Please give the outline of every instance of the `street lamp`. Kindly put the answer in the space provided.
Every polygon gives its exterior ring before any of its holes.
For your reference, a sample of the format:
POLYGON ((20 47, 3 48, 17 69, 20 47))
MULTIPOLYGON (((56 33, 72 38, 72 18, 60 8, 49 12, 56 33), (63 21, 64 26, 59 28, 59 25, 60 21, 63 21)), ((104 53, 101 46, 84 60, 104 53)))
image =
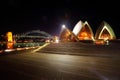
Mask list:
POLYGON ((65 28, 67 27, 64 25, 62 25, 63 30, 65 28))

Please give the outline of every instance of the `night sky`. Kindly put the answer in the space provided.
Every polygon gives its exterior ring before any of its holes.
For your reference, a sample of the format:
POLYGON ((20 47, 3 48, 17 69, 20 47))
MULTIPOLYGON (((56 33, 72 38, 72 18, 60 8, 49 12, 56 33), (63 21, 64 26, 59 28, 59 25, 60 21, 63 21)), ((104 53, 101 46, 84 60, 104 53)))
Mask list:
POLYGON ((88 21, 89 24, 93 30, 94 34, 100 25, 100 24, 103 20, 107 22, 108 22, 113 29, 118 39, 119 37, 120 39, 120 14, 119 10, 120 12, 119 6, 120 8, 119 2, 114 0, 115 1, 107 0, 109 1, 103 0, 97 0, 93 2, 92 0, 53 0, 55 1, 49 0, 27 0, 6 0, 8 1, 1 2, 1 6, 0 25, 0 34, 4 34, 9 31, 12 31, 14 35, 15 34, 33 30, 37 30, 38 29, 47 32, 52 35, 58 35, 60 31, 62 23, 63 24, 65 24, 71 31, 75 25, 76 25, 78 21, 82 20, 83 21, 88 21))

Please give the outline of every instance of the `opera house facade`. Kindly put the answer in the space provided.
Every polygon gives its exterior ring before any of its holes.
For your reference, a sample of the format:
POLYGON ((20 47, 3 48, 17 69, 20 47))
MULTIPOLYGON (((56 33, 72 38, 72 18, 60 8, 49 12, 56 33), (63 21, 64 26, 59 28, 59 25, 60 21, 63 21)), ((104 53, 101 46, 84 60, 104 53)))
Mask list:
POLYGON ((116 39, 116 38, 115 34, 113 30, 109 24, 107 22, 103 21, 96 32, 95 37, 95 39, 101 39, 108 40, 112 40, 116 39))
POLYGON ((63 26, 59 37, 60 41, 79 41, 79 40, 75 34, 70 30, 66 27, 64 26, 63 26))
POLYGON ((81 41, 86 40, 92 40, 90 41, 102 40, 106 41, 107 40, 115 40, 116 38, 115 34, 112 28, 107 22, 103 21, 100 25, 96 31, 95 36, 94 34, 91 27, 86 20, 85 22, 79 21, 75 26, 73 29, 73 31, 69 30, 67 27, 62 28, 60 35, 60 41, 79 41, 83 40, 81 41))

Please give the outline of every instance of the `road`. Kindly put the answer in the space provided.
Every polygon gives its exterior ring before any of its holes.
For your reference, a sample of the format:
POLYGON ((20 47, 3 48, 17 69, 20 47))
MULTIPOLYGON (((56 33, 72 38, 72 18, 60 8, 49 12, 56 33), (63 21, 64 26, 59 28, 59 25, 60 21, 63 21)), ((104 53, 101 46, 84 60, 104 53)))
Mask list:
POLYGON ((116 48, 113 46, 103 46, 87 45, 75 43, 61 43, 57 44, 51 44, 47 46, 40 50, 35 50, 37 52, 33 52, 34 50, 27 50, 16 52, 18 51, 13 52, 10 54, 0 55, 0 78, 3 80, 9 80, 7 79, 16 80, 120 80, 120 66, 119 49, 118 51, 119 47, 118 45, 116 48), (114 57, 113 55, 114 53, 112 52, 116 51, 114 57), (97 55, 100 54, 102 55, 97 55))

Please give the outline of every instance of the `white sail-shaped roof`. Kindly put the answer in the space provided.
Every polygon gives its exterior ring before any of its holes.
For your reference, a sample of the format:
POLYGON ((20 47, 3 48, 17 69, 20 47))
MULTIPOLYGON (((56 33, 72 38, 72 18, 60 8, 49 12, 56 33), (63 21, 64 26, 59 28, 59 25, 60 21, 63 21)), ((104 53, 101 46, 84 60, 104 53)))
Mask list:
POLYGON ((103 21, 97 31, 95 37, 97 39, 107 39, 105 38, 110 39, 116 39, 116 38, 115 34, 113 30, 109 24, 107 22, 103 21))
POLYGON ((85 21, 84 26, 87 25, 90 31, 91 35, 92 38, 94 35, 92 28, 90 26, 87 21, 85 21))
POLYGON ((79 33, 83 25, 83 23, 84 22, 80 21, 74 26, 76 27, 74 27, 72 32, 77 36, 79 33))
POLYGON ((77 36, 79 40, 93 40, 94 39, 93 35, 94 36, 93 32, 90 26, 86 20, 84 23, 81 21, 79 21, 75 26, 73 30, 73 33, 77 36))

